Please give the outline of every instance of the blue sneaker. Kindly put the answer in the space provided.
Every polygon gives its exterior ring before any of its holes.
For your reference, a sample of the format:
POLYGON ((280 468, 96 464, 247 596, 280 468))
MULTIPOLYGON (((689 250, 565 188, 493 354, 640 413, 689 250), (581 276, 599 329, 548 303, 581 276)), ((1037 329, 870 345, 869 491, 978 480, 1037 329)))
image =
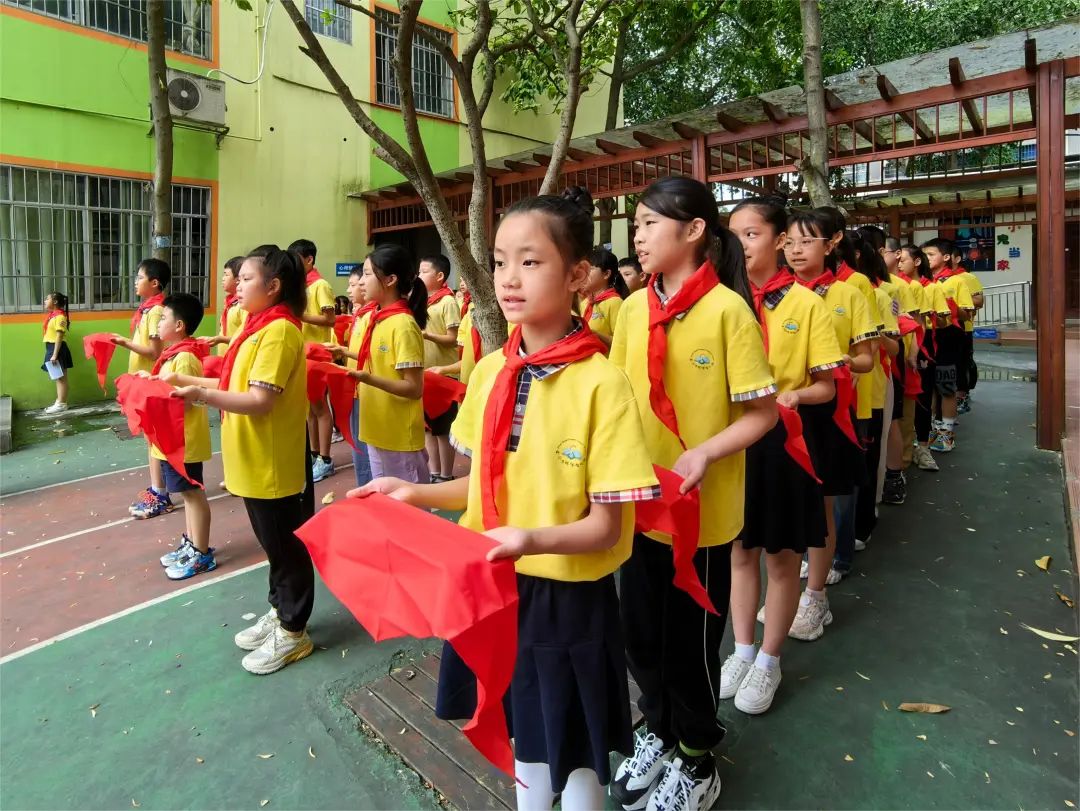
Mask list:
POLYGON ((142 502, 132 508, 131 513, 136 519, 146 519, 173 512, 175 507, 167 493, 159 495, 151 490, 149 496, 142 502))
MULTIPOLYGON (((162 566, 167 568, 181 563, 196 554, 197 550, 188 536, 184 532, 181 537, 181 541, 176 549, 164 555, 159 559, 162 566)), ((210 547, 208 552, 212 555, 216 551, 214 547, 210 547)))
POLYGON ((968 398, 958 399, 957 410, 958 414, 966 414, 971 412, 971 406, 968 398))
POLYGON ((335 468, 333 462, 324 462, 321 457, 317 457, 312 465, 313 482, 318 482, 327 478, 335 473, 335 468))
POLYGON ((189 578, 201 573, 215 570, 217 566, 212 550, 203 555, 194 550, 193 555, 169 567, 165 571, 166 576, 171 580, 181 580, 189 578))

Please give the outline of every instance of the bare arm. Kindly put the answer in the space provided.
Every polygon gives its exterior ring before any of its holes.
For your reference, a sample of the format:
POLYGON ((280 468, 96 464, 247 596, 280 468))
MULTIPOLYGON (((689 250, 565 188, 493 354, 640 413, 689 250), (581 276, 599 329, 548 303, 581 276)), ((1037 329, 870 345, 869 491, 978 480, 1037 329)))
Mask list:
POLYGON ((229 392, 199 385, 191 385, 177 388, 172 395, 190 402, 201 400, 209 406, 237 414, 255 416, 267 414, 272 410, 280 393, 262 386, 254 386, 245 392, 229 392))
POLYGON ((163 349, 163 345, 160 338, 155 337, 149 338, 149 344, 144 345, 135 343, 130 339, 115 333, 112 337, 113 343, 126 349, 137 355, 155 360, 159 357, 163 349))
POLYGON ((783 392, 777 396, 777 403, 792 408, 797 408, 799 404, 814 405, 829 402, 835 394, 835 388, 832 369, 812 372, 812 382, 810 386, 789 392, 783 392))
POLYGON ((496 528, 485 533, 500 544, 489 552, 487 558, 492 561, 505 558, 516 559, 524 555, 545 554, 571 555, 602 551, 611 548, 618 542, 622 528, 622 503, 591 503, 588 514, 579 520, 563 525, 531 529, 525 529, 509 526, 496 528))
POLYGON ((873 357, 874 341, 861 341, 851 347, 848 363, 853 374, 864 374, 870 372, 873 367, 873 357))
POLYGON ((448 327, 447 333, 434 333, 423 331, 423 338, 439 346, 448 347, 457 347, 458 326, 448 327))
POLYGON ((680 489, 682 493, 688 492, 699 484, 710 464, 745 449, 765 435, 776 423, 778 416, 775 396, 770 395, 743 402, 744 412, 740 417, 720 432, 699 445, 684 452, 675 463, 673 470, 686 479, 680 489))
POLYGON ((301 316, 301 320, 305 323, 317 326, 326 327, 333 327, 335 323, 335 313, 332 307, 331 308, 322 310, 319 315, 311 315, 305 314, 301 316))
POLYGON ((394 395, 407 399, 421 399, 423 391, 423 368, 416 367, 401 370, 404 379, 399 380, 384 378, 373 375, 369 372, 361 370, 350 370, 349 374, 361 383, 373 386, 394 395))
POLYGON ((464 510, 467 505, 469 476, 435 484, 415 484, 391 477, 380 477, 360 487, 349 491, 346 496, 352 498, 362 497, 375 493, 381 493, 395 499, 419 508, 452 511, 464 510))

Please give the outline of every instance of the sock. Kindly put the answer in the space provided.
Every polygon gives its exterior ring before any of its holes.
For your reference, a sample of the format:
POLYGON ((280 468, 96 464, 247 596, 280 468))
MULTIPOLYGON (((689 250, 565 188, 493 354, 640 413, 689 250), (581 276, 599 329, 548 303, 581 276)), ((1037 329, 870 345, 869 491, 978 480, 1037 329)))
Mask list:
POLYGON ((894 469, 886 468, 886 479, 898 479, 902 477, 902 471, 898 469, 894 469))
POLYGON ((605 789, 600 783, 597 774, 594 770, 586 768, 577 768, 569 774, 561 796, 561 809, 603 809, 605 805, 605 789))
POLYGON ((812 600, 816 600, 820 601, 825 599, 825 590, 815 591, 807 588, 800 599, 800 605, 809 606, 812 600))
POLYGON ((518 811, 547 811, 552 808, 554 800, 554 793, 551 789, 550 769, 546 763, 525 763, 515 760, 515 775, 518 779, 515 783, 516 798, 518 811))
POLYGON ((680 742, 678 746, 679 752, 689 758, 695 759, 704 757, 710 751, 706 749, 702 750, 690 748, 680 742))
POLYGON ((735 655, 746 662, 750 662, 754 661, 755 653, 755 648, 754 644, 743 644, 736 642, 735 645, 735 655))
POLYGON ((319 458, 325 463, 328 464, 332 463, 332 458, 328 456, 321 456, 321 454, 319 458))
POLYGON ((151 485, 151 491, 156 495, 162 498, 167 498, 167 491, 163 488, 158 488, 151 485))
POLYGON ((763 650, 758 653, 754 664, 759 668, 764 670, 771 671, 779 666, 780 657, 768 655, 763 650))

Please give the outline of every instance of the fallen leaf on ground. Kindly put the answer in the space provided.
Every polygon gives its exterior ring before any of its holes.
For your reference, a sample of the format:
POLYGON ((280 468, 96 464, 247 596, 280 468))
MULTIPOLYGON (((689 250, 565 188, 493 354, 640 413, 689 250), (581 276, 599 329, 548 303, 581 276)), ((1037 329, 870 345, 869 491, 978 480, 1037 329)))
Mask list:
POLYGON ((341 654, 342 658, 344 659, 348 651, 348 648, 343 648, 341 654))
POLYGON ((1074 731, 1065 729, 1067 730, 1064 730, 1065 734, 1069 736, 1069 737, 1073 737, 1077 734, 1074 731))
POLYGON ((1024 709, 1021 707, 1017 706, 1016 708, 1015 706, 1015 710, 1022 713, 1024 712, 1024 709))
POLYGON ((97 709, 100 707, 100 703, 92 705, 89 709, 90 713, 91 713, 92 717, 96 717, 97 713, 97 709))
POLYGON ((858 676, 863 679, 867 681, 871 681, 870 677, 867 676, 858 671, 855 671, 858 676))
POLYGON ((1015 726, 1015 722, 1011 721, 1006 721, 1007 725, 1011 726, 1015 726))
POLYGON ((1065 800, 1065 805, 1070 808, 1075 808, 1075 807, 1074 803, 1069 800, 1065 800))
POLYGON ((1073 608, 1075 604, 1071 598, 1060 592, 1055 592, 1057 597, 1065 604, 1070 608, 1073 608))
POLYGON ((999 627, 999 632, 1003 635, 1008 635, 1008 631, 1001 627, 999 627))
POLYGON ((917 735, 916 738, 920 740, 925 741, 927 740, 927 736, 923 734, 924 735, 917 735))
POLYGON ((1040 558, 1035 560, 1035 564, 1037 567, 1045 572, 1048 571, 1050 564, 1052 559, 1051 556, 1044 556, 1040 558))
POLYGON ((898 708, 902 711, 906 712, 925 713, 934 714, 947 712, 952 708, 945 705, 930 703, 915 703, 905 702, 900 704, 898 708))
POLYGON ((332 503, 335 499, 335 495, 334 491, 329 491, 321 500, 322 505, 328 505, 332 503))
POLYGON ((989 745, 997 745, 997 741, 992 739, 989 739, 988 741, 989 745))
POLYGON ((204 758, 198 757, 196 757, 195 760, 197 764, 201 764, 205 763, 205 762, 204 758))
POLYGON ((885 711, 889 711, 889 708, 887 704, 883 699, 881 703, 885 711))
POLYGON ((838 692, 840 692, 844 691, 844 687, 840 686, 838 686, 834 689, 838 692))
POLYGON ((271 801, 268 799, 264 799, 260 801, 259 806, 261 807, 265 807, 271 801))
POLYGON ((845 761, 849 762, 853 762, 854 760, 853 756, 849 754, 845 754, 844 759, 845 761))
POLYGON ((984 774, 986 779, 986 783, 989 784, 991 783, 991 779, 989 775, 989 773, 984 771, 984 774))
POLYGON ((1073 642, 1080 641, 1080 637, 1051 632, 1029 626, 1021 622, 1021 627, 1041 637, 1052 641, 1067 642, 1073 642))
POLYGON ((309 746, 308 753, 310 758, 315 759, 316 757, 312 747, 309 746))
POLYGON ((1049 680, 1053 677, 1051 673, 1046 673, 1043 677, 1044 680, 1049 680))
POLYGON ((274 757, 275 753, 261 753, 257 755, 261 759, 269 759, 274 757))
POLYGON ((138 808, 140 807, 140 803, 139 803, 133 798, 132 797, 131 803, 133 808, 138 808))
POLYGON ((241 619, 246 621, 250 621, 256 619, 256 614, 250 612, 242 615, 241 619))
POLYGON ((932 779, 934 778, 934 774, 931 772, 927 771, 926 774, 932 779))

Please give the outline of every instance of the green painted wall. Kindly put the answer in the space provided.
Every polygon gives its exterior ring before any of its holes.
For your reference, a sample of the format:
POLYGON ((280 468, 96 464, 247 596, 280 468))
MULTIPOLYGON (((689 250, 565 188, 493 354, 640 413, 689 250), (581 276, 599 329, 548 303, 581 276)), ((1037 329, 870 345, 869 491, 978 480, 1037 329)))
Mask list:
MULTIPOLYGON (((453 169, 460 165, 458 144, 459 132, 464 129, 461 124, 454 121, 442 121, 434 118, 422 117, 417 120, 432 168, 437 172, 453 169)), ((404 146, 406 142, 402 117, 397 111, 371 106, 370 113, 373 121, 404 146)), ((369 181, 371 189, 404 181, 404 177, 380 160, 373 156, 371 160, 369 181)))

